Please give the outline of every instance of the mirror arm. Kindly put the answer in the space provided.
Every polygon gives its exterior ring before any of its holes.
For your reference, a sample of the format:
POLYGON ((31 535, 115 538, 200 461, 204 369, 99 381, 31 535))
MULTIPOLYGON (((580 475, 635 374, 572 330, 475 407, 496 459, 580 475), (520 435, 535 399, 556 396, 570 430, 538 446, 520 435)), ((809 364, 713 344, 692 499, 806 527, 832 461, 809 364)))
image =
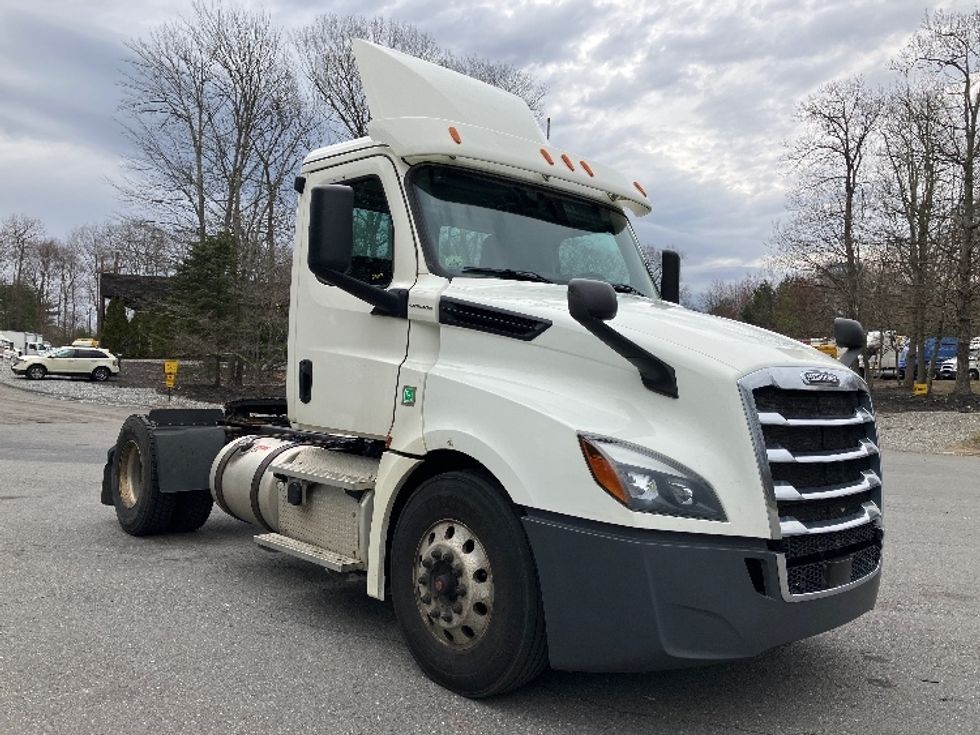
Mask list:
POLYGON ((375 307, 371 314, 403 318, 407 318, 408 304, 408 291, 404 289, 393 289, 387 290, 375 287, 347 274, 331 270, 318 275, 321 280, 335 286, 359 299, 364 301, 375 307))
POLYGON ((650 391, 672 398, 679 398, 674 368, 670 365, 644 349, 599 319, 588 317, 576 318, 587 330, 629 362, 638 370, 643 384, 650 391))

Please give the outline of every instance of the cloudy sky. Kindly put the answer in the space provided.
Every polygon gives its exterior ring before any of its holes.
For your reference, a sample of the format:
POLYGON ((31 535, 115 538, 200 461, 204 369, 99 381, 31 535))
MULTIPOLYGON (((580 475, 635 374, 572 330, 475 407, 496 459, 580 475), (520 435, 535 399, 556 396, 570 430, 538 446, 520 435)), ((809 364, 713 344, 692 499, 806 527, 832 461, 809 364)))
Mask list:
MULTIPOLYGON (((335 1, 281 0, 240 4, 269 11, 282 27, 300 27, 321 11, 379 14, 416 25, 456 52, 481 55, 527 68, 549 87, 544 111, 552 117, 552 142, 576 154, 616 165, 646 185, 655 211, 636 223, 642 240, 661 246, 674 246, 685 252, 684 279, 697 290, 716 279, 736 278, 764 264, 771 227, 782 213, 785 189, 779 166, 781 143, 794 135, 794 106, 825 81, 860 72, 877 82, 888 79, 888 63, 931 7, 918 0, 728 0, 643 2, 620 0, 500 0, 457 3, 451 0, 335 1)), ((18 212, 43 219, 52 235, 62 236, 74 227, 122 214, 111 181, 118 176, 125 145, 114 117, 125 41, 190 8, 190 0, 0 0, 0 218, 18 212)), ((967 10, 974 3, 954 2, 942 7, 967 10)))

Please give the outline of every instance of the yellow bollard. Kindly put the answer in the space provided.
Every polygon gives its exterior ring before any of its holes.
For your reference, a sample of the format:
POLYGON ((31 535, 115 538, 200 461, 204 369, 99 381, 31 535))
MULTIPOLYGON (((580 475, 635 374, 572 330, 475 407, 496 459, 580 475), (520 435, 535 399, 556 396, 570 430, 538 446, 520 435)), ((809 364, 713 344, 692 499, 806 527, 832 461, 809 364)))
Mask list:
POLYGON ((913 385, 913 396, 924 396, 928 394, 928 383, 918 383, 918 382, 913 385))

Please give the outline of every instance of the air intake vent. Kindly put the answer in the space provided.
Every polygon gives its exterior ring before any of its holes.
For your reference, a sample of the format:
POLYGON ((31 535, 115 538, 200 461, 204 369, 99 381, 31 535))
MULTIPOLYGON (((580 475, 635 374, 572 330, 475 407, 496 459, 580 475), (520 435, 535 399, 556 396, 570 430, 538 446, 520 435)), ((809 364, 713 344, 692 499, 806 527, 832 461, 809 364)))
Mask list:
POLYGON ((444 298, 440 300, 439 313, 439 322, 444 325, 460 327, 525 341, 533 340, 551 326, 551 321, 490 307, 470 303, 449 298, 444 298))

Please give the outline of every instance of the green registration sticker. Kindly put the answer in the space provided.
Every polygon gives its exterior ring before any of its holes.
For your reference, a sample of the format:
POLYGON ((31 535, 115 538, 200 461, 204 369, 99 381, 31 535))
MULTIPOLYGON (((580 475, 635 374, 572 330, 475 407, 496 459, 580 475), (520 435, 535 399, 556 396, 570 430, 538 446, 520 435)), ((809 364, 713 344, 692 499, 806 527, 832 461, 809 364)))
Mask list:
POLYGON ((402 405, 411 406, 415 406, 416 396, 416 386, 404 386, 402 393, 402 405))

